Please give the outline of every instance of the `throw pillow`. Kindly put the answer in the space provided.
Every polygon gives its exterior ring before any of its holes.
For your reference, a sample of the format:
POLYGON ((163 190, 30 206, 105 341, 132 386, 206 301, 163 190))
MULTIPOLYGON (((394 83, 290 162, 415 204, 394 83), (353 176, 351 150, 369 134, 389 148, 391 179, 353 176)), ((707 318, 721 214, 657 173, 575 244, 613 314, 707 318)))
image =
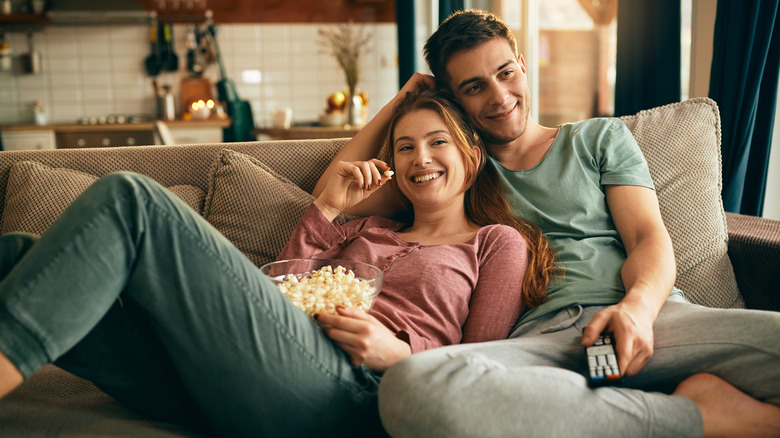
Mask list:
POLYGON ((297 222, 314 199, 314 197, 301 189, 289 180, 254 158, 231 150, 223 150, 212 166, 203 214, 206 220, 230 240, 257 266, 273 261, 287 242, 297 222))
POLYGON ((71 203, 96 180, 96 176, 70 169, 61 168, 57 169, 36 162, 26 161, 21 161, 14 164, 9 171, 4 211, 2 221, 2 233, 15 232, 27 232, 40 235, 44 233, 66 208, 71 203))
POLYGON ((743 307, 744 303, 738 289, 732 266, 727 254, 728 235, 721 193, 720 117, 716 103, 709 98, 697 98, 643 111, 622 118, 635 137, 647 160, 655 186, 663 219, 672 239, 677 266, 677 287, 682 290, 690 301, 714 307, 743 307))
MULTIPOLYGON (((40 235, 44 233, 66 208, 72 202, 93 183, 97 180, 97 176, 66 168, 53 168, 38 162, 28 161, 19 161, 10 167, 3 216, 0 225, 0 233, 19 232, 26 232, 40 235)), ((175 194, 200 214, 205 197, 204 191, 198 187, 187 185, 176 185, 168 188, 175 194)))

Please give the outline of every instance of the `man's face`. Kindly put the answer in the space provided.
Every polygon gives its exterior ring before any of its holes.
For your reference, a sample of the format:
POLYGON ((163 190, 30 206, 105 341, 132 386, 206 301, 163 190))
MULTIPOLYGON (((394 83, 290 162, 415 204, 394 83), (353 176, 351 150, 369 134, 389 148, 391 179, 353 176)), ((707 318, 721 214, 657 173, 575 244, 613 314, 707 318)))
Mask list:
POLYGON ((502 38, 495 38, 474 48, 457 52, 451 56, 446 66, 450 81, 450 86, 460 101, 469 118, 488 144, 505 144, 514 141, 526 131, 530 105, 525 63, 522 58, 515 55, 509 42, 502 38))

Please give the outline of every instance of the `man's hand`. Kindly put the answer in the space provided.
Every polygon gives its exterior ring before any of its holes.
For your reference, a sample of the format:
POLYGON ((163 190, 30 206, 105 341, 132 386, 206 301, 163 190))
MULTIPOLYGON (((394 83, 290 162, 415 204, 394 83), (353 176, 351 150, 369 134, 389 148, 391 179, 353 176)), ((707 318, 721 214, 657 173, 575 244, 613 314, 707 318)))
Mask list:
POLYGON ((591 346, 602 332, 612 332, 614 337, 619 367, 623 375, 628 376, 636 375, 650 360, 654 352, 653 313, 649 313, 641 308, 641 306, 626 302, 622 302, 606 308, 594 315, 591 321, 583 332, 582 346, 591 346))
POLYGON ((362 311, 340 307, 336 307, 339 315, 323 314, 316 315, 316 319, 331 339, 348 354, 354 365, 364 365, 370 369, 377 371, 383 371, 402 359, 410 355, 411 351, 409 344, 397 338, 391 331, 372 316, 362 311))
POLYGON ((328 220, 332 220, 342 212, 361 202, 375 192, 375 188, 379 187, 391 178, 384 173, 391 168, 381 160, 373 159, 368 161, 341 162, 335 163, 334 172, 324 189, 314 203, 328 220))

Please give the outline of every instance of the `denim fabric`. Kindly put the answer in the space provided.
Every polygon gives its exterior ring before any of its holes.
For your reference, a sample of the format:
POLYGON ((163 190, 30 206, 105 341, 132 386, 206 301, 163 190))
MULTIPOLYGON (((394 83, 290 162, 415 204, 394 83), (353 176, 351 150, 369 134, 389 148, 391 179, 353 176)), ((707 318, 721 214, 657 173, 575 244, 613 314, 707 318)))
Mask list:
POLYGON ((349 435, 355 427, 360 434, 371 433, 379 426, 376 410, 377 377, 364 367, 353 367, 345 353, 337 347, 311 319, 292 305, 240 251, 172 193, 146 177, 122 172, 101 178, 71 205, 39 241, 29 236, 11 235, 0 239, 0 273, 6 274, 0 284, 0 348, 26 376, 51 361, 95 383, 115 397, 141 411, 167 419, 200 418, 219 436, 272 436, 349 435))

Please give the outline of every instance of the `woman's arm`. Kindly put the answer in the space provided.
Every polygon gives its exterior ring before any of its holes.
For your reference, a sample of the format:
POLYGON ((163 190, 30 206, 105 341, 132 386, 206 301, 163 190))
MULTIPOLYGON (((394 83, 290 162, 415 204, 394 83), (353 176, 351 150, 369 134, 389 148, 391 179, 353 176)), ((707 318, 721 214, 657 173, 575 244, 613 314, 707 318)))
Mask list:
MULTIPOLYGON (((313 191, 313 196, 319 196, 335 173, 338 162, 367 161, 378 156, 385 140, 386 130, 390 122, 394 108, 397 102, 405 97, 407 92, 411 92, 422 86, 434 87, 433 77, 416 72, 393 99, 382 108, 376 116, 361 129, 356 134, 337 154, 332 162, 320 178, 313 191)), ((400 199, 389 189, 380 189, 377 194, 348 210, 349 213, 362 216, 379 215, 386 217, 394 217, 402 210, 403 205, 400 199)))
POLYGON ((468 317, 464 325, 462 343, 491 341, 506 338, 525 308, 522 285, 528 262, 528 252, 526 242, 518 232, 510 227, 495 227, 481 246, 484 253, 479 271, 478 281, 470 300, 468 317))

